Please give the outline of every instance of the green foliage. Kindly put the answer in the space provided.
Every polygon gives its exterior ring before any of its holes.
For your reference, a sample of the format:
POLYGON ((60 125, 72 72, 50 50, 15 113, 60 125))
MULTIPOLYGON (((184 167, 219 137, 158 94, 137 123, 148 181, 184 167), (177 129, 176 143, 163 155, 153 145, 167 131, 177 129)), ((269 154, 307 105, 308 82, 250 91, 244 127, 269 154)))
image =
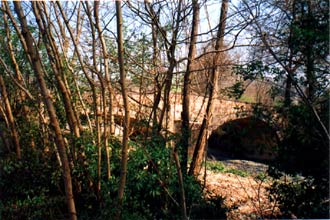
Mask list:
POLYGON ((236 100, 241 98, 245 90, 243 87, 243 82, 239 81, 241 82, 237 82, 233 85, 224 89, 223 90, 224 94, 226 94, 229 98, 233 98, 236 99, 236 100))
MULTIPOLYGON (((17 160, 13 157, 2 157, 0 163, 0 194, 1 200, 0 207, 1 219, 67 219, 67 210, 62 175, 62 170, 58 163, 55 152, 51 149, 45 153, 43 145, 38 147, 25 149, 22 160, 17 160)), ((176 167, 172 157, 172 148, 167 146, 163 137, 154 134, 153 138, 137 138, 130 142, 127 178, 123 208, 123 219, 177 219, 181 217, 180 208, 180 193, 176 167)), ((112 219, 116 212, 118 186, 120 174, 121 150, 121 142, 116 138, 112 138, 109 145, 111 152, 111 179, 107 180, 105 165, 105 150, 102 148, 102 158, 101 191, 99 196, 96 192, 97 172, 97 149, 93 142, 94 136, 84 132, 80 138, 66 137, 75 147, 78 156, 71 171, 76 207, 79 219, 112 219)), ((184 175, 184 184, 186 196, 187 210, 191 218, 210 217, 225 218, 225 211, 223 205, 222 198, 206 199, 200 184, 194 177, 184 175)))
POLYGON ((19 161, 12 158, 5 158, 0 161, 0 198, 2 202, 1 207, 1 219, 56 219, 63 214, 62 210, 66 208, 65 203, 65 195, 57 190, 61 187, 61 178, 57 179, 49 178, 49 176, 55 176, 59 168, 56 164, 56 161, 50 161, 49 158, 45 158, 39 153, 26 151, 23 159, 19 161))
MULTIPOLYGON (((303 105, 299 105, 297 106, 292 106, 287 113, 287 126, 283 132, 283 138, 279 147, 279 157, 276 164, 273 164, 279 169, 291 174, 300 173, 305 176, 312 176, 318 179, 321 179, 328 176, 329 165, 328 160, 329 151, 327 138, 323 135, 324 133, 321 128, 314 115, 310 111, 310 109, 303 105)), ((321 113, 322 118, 321 119, 325 125, 329 125, 329 116, 321 113)), ((324 111, 328 111, 325 107, 324 111)))
MULTIPOLYGON (((320 125, 311 112, 309 108, 302 104, 295 106, 291 106, 289 110, 285 112, 287 125, 283 133, 283 138, 280 144, 278 158, 269 170, 269 174, 276 180, 270 189, 270 191, 277 200, 282 208, 281 210, 287 218, 291 214, 295 215, 299 218, 329 218, 329 204, 325 202, 329 199, 329 144, 320 125), (294 176, 289 181, 283 182, 284 175, 283 172, 294 176), (297 175, 305 177, 297 180, 297 175)), ((318 106, 319 112, 321 119, 325 125, 329 125, 329 115, 324 112, 330 112, 328 103, 324 106, 318 106)))
POLYGON ((261 181, 262 182, 269 179, 269 175, 265 172, 261 172, 259 173, 253 178, 257 181, 261 181))
POLYGON ((281 217, 286 218, 292 218, 293 215, 299 218, 308 218, 312 219, 319 218, 329 218, 329 201, 324 200, 324 195, 319 192, 325 189, 320 189, 318 184, 316 184, 314 179, 310 177, 308 178, 304 178, 300 176, 282 176, 282 178, 275 180, 270 188, 271 198, 272 200, 277 202, 281 211, 281 217))
POLYGON ((207 161, 206 165, 206 169, 218 173, 222 172, 223 173, 230 173, 243 177, 247 177, 249 174, 246 172, 238 169, 230 168, 226 168, 224 164, 220 161, 207 161))
POLYGON ((310 4, 305 0, 299 0, 295 2, 294 6, 296 9, 295 13, 298 18, 298 15, 300 19, 295 19, 291 24, 292 32, 292 36, 291 43, 295 53, 301 52, 305 55, 310 52, 316 57, 324 57, 328 56, 329 46, 329 18, 328 20, 329 12, 329 1, 321 0, 319 2, 320 7, 314 6, 310 4))
MULTIPOLYGON (((177 199, 179 195, 178 183, 176 169, 171 159, 171 148, 166 147, 163 137, 154 136, 153 140, 148 140, 142 145, 136 142, 130 142, 131 147, 129 156, 126 187, 123 212, 123 218, 126 219, 136 218, 141 219, 148 219, 155 218, 159 219, 180 218, 180 208, 177 206, 179 202, 177 199)), ((196 202, 196 193, 198 193, 198 200, 201 196, 199 185, 191 179, 187 178, 185 184, 187 192, 187 201, 196 202)), ((114 214, 110 211, 104 218, 114 214)), ((119 177, 119 172, 117 178, 119 177)))
POLYGON ((208 161, 206 164, 206 169, 209 170, 216 172, 223 172, 225 169, 225 167, 222 162, 218 161, 208 161))
POLYGON ((255 101, 253 97, 249 96, 243 94, 238 100, 244 102, 250 103, 254 103, 255 101))
POLYGON ((225 171, 226 173, 230 173, 243 177, 247 177, 249 174, 247 172, 237 169, 229 168, 231 169, 226 169, 225 171))
POLYGON ((38 124, 33 121, 27 121, 20 118, 21 119, 17 120, 17 123, 23 124, 24 122, 24 126, 20 126, 20 128, 19 132, 25 135, 20 136, 20 144, 26 148, 30 148, 31 146, 31 144, 32 140, 37 148, 43 147, 42 146, 42 141, 41 132, 39 131, 38 124))
POLYGON ((255 60, 257 61, 251 61, 251 62, 244 65, 238 65, 234 66, 233 70, 237 75, 242 76, 243 81, 259 79, 263 79, 268 75, 279 75, 283 76, 284 72, 284 71, 276 67, 272 67, 266 64, 259 60, 255 60))
MULTIPOLYGON (((127 171, 127 176, 122 217, 124 219, 177 219, 181 217, 179 196, 180 192, 176 168, 172 156, 172 148, 166 145, 163 137, 155 135, 150 139, 138 139, 130 142, 130 150, 127 171)), ((205 201, 201 186, 192 176, 184 176, 184 183, 188 212, 190 212, 192 218, 204 215, 206 213, 197 212, 195 207, 207 207, 215 213, 223 213, 217 218, 223 218, 225 211, 216 207, 212 201, 205 201)), ((117 186, 119 178, 121 145, 119 143, 112 146, 112 177, 111 181, 103 185, 103 195, 107 194, 111 196, 104 197, 106 207, 116 207, 117 186)), ((116 210, 112 208, 103 210, 98 219, 106 219, 113 218, 116 210)))
POLYGON ((213 196, 208 199, 195 206, 191 209, 191 214, 190 212, 191 219, 225 219, 227 218, 226 213, 228 210, 224 205, 224 198, 217 196, 213 196))

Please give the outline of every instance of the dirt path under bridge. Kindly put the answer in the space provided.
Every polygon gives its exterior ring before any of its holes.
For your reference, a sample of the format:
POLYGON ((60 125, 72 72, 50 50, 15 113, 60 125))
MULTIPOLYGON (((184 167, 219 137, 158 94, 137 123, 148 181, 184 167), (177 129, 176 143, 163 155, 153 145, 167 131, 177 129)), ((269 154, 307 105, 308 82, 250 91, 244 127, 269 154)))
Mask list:
POLYGON ((277 205, 269 201, 269 195, 266 189, 272 183, 270 178, 263 180, 261 180, 255 177, 265 174, 268 165, 245 160, 238 160, 224 159, 220 161, 224 164, 226 169, 233 169, 240 170, 248 174, 248 176, 244 177, 232 173, 222 172, 215 172, 207 170, 205 177, 203 172, 200 176, 201 181, 206 180, 206 190, 210 192, 212 196, 220 196, 224 197, 224 205, 229 208, 229 212, 227 214, 228 219, 257 219, 274 218, 279 212, 277 205))

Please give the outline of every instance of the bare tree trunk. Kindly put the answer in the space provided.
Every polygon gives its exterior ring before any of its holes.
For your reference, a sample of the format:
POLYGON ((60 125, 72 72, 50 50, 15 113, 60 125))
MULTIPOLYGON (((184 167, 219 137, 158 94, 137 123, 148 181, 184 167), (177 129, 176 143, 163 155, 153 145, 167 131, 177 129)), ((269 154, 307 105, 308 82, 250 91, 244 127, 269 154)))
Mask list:
POLYGON ((287 77, 286 82, 285 92, 284 99, 284 106, 289 107, 291 103, 291 95, 292 81, 291 77, 287 77))
MULTIPOLYGON (((4 25, 4 26, 6 33, 8 50, 13 66, 14 66, 17 84, 21 85, 23 85, 18 87, 21 88, 25 85, 25 81, 24 82, 23 77, 16 59, 15 56, 13 46, 11 40, 12 42, 12 38, 10 32, 11 32, 10 29, 8 25, 8 21, 7 17, 5 13, 3 13, 4 25)), ((20 91, 19 89, 18 95, 19 99, 18 100, 22 106, 23 118, 24 116, 27 121, 28 119, 27 115, 28 113, 28 106, 27 106, 23 104, 26 99, 26 95, 27 95, 25 91, 21 89, 20 91)), ((5 6, 3 3, 2 8, 4 10, 5 10, 5 6)), ((23 87, 26 88, 25 86, 23 87)))
MULTIPOLYGON (((6 131, 4 129, 0 129, 0 135, 3 143, 3 147, 4 146, 6 147, 8 152, 11 153, 12 151, 11 146, 9 142, 11 142, 8 139, 8 135, 6 131)), ((6 110, 4 110, 2 105, 0 105, 0 111, 1 123, 4 122, 6 127, 6 128, 10 127, 9 124, 5 111, 6 110)), ((3 100, 3 97, 2 98, 3 100)), ((4 104, 4 101, 3 102, 4 104)))
POLYGON ((186 202, 184 186, 184 181, 182 173, 182 169, 181 167, 179 158, 178 153, 175 149, 173 152, 174 162, 175 160, 175 162, 178 175, 178 180, 180 191, 180 199, 181 211, 182 219, 184 220, 188 220, 186 206, 186 202))
MULTIPOLYGON (((24 52, 25 51, 27 50, 27 46, 25 42, 22 34, 20 29, 19 28, 19 23, 18 25, 17 20, 13 15, 10 10, 10 8, 8 4, 8 2, 4 1, 2 1, 3 6, 4 4, 5 10, 10 19, 13 24, 14 28, 17 33, 23 48, 24 48, 24 52)), ((30 62, 32 62, 31 58, 27 53, 27 57, 30 62)))
MULTIPOLYGON (((218 61, 221 53, 217 52, 214 58, 213 62, 213 66, 211 72, 210 93, 206 110, 205 118, 204 116, 202 123, 196 144, 191 164, 190 163, 189 175, 198 175, 201 166, 202 160, 204 154, 206 143, 208 125, 212 118, 212 116, 214 101, 218 92, 218 85, 219 71, 217 67, 218 61)), ((215 49, 217 51, 223 47, 223 42, 225 30, 227 13, 228 7, 228 0, 223 0, 222 3, 219 26, 217 34, 217 39, 215 49)))
MULTIPOLYGON (((158 132, 159 131, 161 130, 164 119, 164 117, 167 122, 168 118, 169 117, 167 117, 170 110, 170 93, 172 85, 172 82, 174 70, 177 64, 177 62, 175 58, 175 52, 177 45, 177 38, 179 31, 181 21, 181 17, 182 7, 183 1, 179 1, 178 4, 177 12, 177 16, 175 22, 175 26, 173 31, 171 40, 170 44, 166 46, 166 50, 167 58, 169 61, 169 67, 166 74, 165 81, 164 96, 164 100, 163 107, 160 113, 159 124, 158 132)), ((167 37, 165 33, 163 37, 167 37)))
POLYGON ((127 167, 128 153, 128 143, 130 123, 130 115, 129 104, 126 85, 126 74, 124 62, 124 54, 123 37, 122 22, 123 24, 122 15, 121 2, 116 0, 116 7, 117 29, 117 33, 118 37, 117 41, 118 47, 118 60, 120 72, 120 77, 121 91, 123 100, 124 108, 124 125, 122 147, 121 160, 120 177, 118 191, 118 204, 116 218, 119 219, 121 218, 122 210, 122 205, 124 193, 126 182, 127 167))
MULTIPOLYGON (((90 86, 92 91, 93 103, 95 119, 96 129, 96 135, 97 139, 96 141, 98 156, 99 156, 98 160, 98 176, 101 176, 100 175, 100 170, 101 166, 99 165, 101 162, 100 163, 101 148, 100 144, 101 140, 100 123, 98 107, 98 102, 97 97, 96 88, 94 80, 90 77, 87 70, 78 46, 78 40, 77 36, 81 33, 79 31, 75 36, 70 26, 67 18, 62 7, 60 2, 59 1, 55 3, 58 7, 71 38, 75 49, 75 53, 76 53, 83 72, 90 86)), ((96 193, 99 197, 100 185, 100 177, 97 184, 96 193)), ((92 31, 92 38, 94 33, 92 31)), ((94 42, 95 37, 94 35, 93 42, 94 42)), ((95 58, 95 55, 92 56, 95 58)), ((94 54, 94 49, 93 52, 94 54)))
POLYGON ((181 164, 182 172, 186 174, 187 172, 188 151, 190 135, 190 96, 191 88, 190 90, 191 76, 191 72, 196 52, 196 44, 198 31, 199 17, 199 5, 198 0, 193 0, 193 15, 192 28, 191 32, 189 49, 188 56, 188 60, 186 72, 184 76, 184 82, 182 96, 182 129, 181 127, 182 133, 182 141, 181 139, 182 146, 181 153, 182 159, 181 164))
POLYGON ((6 147, 8 152, 10 153, 12 152, 10 148, 11 147, 9 141, 7 137, 7 134, 2 130, 0 130, 0 135, 3 145, 4 146, 6 147))
POLYGON ((77 218, 76 209, 73 195, 72 182, 69 163, 66 151, 65 143, 63 138, 62 133, 56 113, 51 97, 44 78, 44 74, 40 57, 37 49, 34 44, 34 40, 31 33, 28 28, 26 17, 23 12, 20 2, 14 2, 15 11, 17 15, 20 22, 23 38, 27 46, 26 52, 31 58, 32 62, 31 64, 37 79, 48 113, 50 118, 51 126, 55 134, 55 139, 62 165, 63 172, 64 184, 66 195, 68 209, 71 220, 76 220, 77 218))
POLYGON ((161 99, 163 85, 160 81, 160 76, 159 63, 158 58, 159 60, 158 36, 159 30, 158 31, 159 16, 154 10, 150 2, 145 0, 145 7, 149 14, 152 20, 151 26, 152 36, 153 49, 152 62, 154 77, 154 95, 153 100, 154 98, 150 119, 152 119, 153 125, 153 129, 152 131, 155 135, 158 131, 158 110, 161 99))
POLYGON ((97 132, 97 142, 98 162, 97 171, 98 175, 97 190, 97 194, 99 198, 100 201, 101 198, 101 188, 102 160, 102 148, 101 143, 102 139, 101 134, 101 116, 105 114, 101 114, 106 110, 104 110, 106 103, 104 102, 105 98, 105 88, 103 80, 99 70, 97 66, 97 60, 96 62, 97 57, 96 50, 97 47, 96 42, 96 32, 89 5, 89 4, 88 0, 82 4, 88 17, 91 30, 92 39, 93 69, 94 67, 93 72, 95 72, 99 80, 101 87, 101 97, 99 102, 98 103, 98 98, 95 92, 93 93, 94 105, 94 106, 96 110, 95 120, 97 132), (99 105, 99 103, 101 104, 102 102, 103 106, 99 105), (103 107, 103 112, 102 110, 103 107))
POLYGON ((0 86, 2 99, 4 103, 5 107, 5 113, 7 117, 11 135, 12 139, 15 149, 16 155, 18 159, 21 159, 21 149, 19 141, 19 137, 18 132, 15 125, 14 116, 13 117, 11 106, 9 101, 6 87, 2 76, 0 74, 0 86))
POLYGON ((107 111, 106 106, 107 101, 105 95, 103 96, 104 110, 103 114, 104 126, 104 147, 106 152, 107 172, 107 177, 109 180, 111 176, 110 163, 109 142, 109 135, 113 133, 114 129, 114 121, 112 112, 113 110, 113 94, 112 87, 110 82, 109 69, 109 60, 107 50, 107 48, 99 22, 99 12, 98 14, 99 6, 99 2, 95 0, 94 7, 94 13, 96 25, 96 27, 101 44, 102 48, 104 63, 105 85, 107 88, 109 96, 108 98, 109 104, 109 111, 107 111), (109 127, 109 133, 108 130, 108 125, 109 127), (109 125, 108 121, 109 123, 110 121, 110 127, 109 125))
MULTIPOLYGON (((56 15, 57 27, 58 25, 59 31, 57 31, 54 27, 54 30, 57 38, 59 39, 59 43, 62 50, 62 55, 63 55, 66 66, 70 72, 72 76, 73 83, 75 88, 75 93, 70 95, 74 96, 77 95, 78 97, 79 102, 83 111, 84 117, 85 115, 88 123, 88 127, 90 132, 93 133, 91 121, 87 110, 84 101, 82 97, 81 92, 76 79, 75 72, 72 67, 68 58, 68 52, 70 41, 69 42, 69 37, 67 37, 64 27, 61 22, 62 22, 60 18, 61 16, 57 7, 53 3, 54 7, 54 11, 56 15)), ((75 103, 73 103, 73 110, 74 110, 77 121, 80 131, 81 132, 85 131, 79 119, 79 115, 82 113, 77 111, 77 107, 75 103)), ((80 12, 81 2, 79 2, 79 6, 77 16, 77 31, 79 32, 79 30, 80 12)), ((63 80, 66 82, 67 80, 65 75, 63 75, 63 80)), ((78 39, 80 34, 78 32, 77 37, 78 39)), ((67 88, 70 88, 69 87, 66 83, 67 88)))
MULTIPOLYGON (((55 40, 50 29, 44 27, 49 27, 52 25, 46 23, 45 16, 48 21, 50 21, 49 17, 46 13, 46 6, 42 9, 41 3, 35 2, 31 4, 33 4, 34 15, 35 14, 39 29, 43 36, 43 39, 50 62, 52 69, 57 81, 59 89, 63 97, 65 110, 70 129, 70 130, 76 137, 80 137, 80 132, 79 127, 75 113, 71 102, 70 93, 63 80, 61 76, 61 72, 63 71, 63 66, 61 58, 58 50, 55 44, 54 45, 55 40)), ((73 158, 77 157, 76 156, 76 150, 74 146, 72 148, 73 154, 73 158)))

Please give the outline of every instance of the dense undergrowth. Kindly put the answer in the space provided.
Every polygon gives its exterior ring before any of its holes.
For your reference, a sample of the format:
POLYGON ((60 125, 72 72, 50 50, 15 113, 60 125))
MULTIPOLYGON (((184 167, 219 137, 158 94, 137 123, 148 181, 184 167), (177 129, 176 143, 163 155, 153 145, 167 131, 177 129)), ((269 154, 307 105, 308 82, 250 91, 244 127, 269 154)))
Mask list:
MULTIPOLYGON (((320 124, 307 106, 301 105, 292 106, 286 113, 287 125, 283 131, 283 136, 279 148, 279 153, 278 157, 272 164, 268 172, 275 180, 270 190, 272 195, 272 199, 277 201, 281 209, 283 218, 289 218, 293 217, 302 218, 329 218, 330 213, 329 188, 329 141, 322 131, 320 124)), ((329 102, 326 101, 318 107, 320 118, 329 130, 329 102)), ((329 100, 328 96, 325 100, 329 100)))
MULTIPOLYGON (((0 207, 1 219, 68 219, 66 207, 65 195, 60 166, 54 150, 46 151, 40 147, 24 151, 22 160, 17 160, 13 157, 1 153, 0 176, 0 207)), ((131 141, 128 165, 127 179, 122 218, 127 219, 176 219, 181 218, 178 181, 175 164, 171 156, 172 148, 166 147, 163 139, 156 137, 141 144, 137 141, 131 141)), ((97 159, 96 148, 86 137, 77 140, 86 153, 85 158, 73 162, 72 174, 76 206, 79 219, 112 219, 116 212, 116 203, 118 184, 120 172, 120 157, 121 143, 116 139, 111 140, 111 179, 107 180, 105 167, 102 167, 101 192, 97 192, 96 188, 97 174, 97 159)), ((225 218, 225 210, 222 197, 214 197, 207 199, 200 184, 193 177, 185 176, 184 183, 186 192, 187 212, 191 218, 225 218)), ((106 152, 103 152, 103 160, 106 152)))

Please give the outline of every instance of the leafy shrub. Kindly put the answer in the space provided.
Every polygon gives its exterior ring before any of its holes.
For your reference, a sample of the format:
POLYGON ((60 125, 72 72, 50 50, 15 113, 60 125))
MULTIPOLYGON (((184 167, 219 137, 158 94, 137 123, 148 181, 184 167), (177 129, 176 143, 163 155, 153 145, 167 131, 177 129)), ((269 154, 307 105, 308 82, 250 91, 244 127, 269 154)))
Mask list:
POLYGON ((243 177, 247 177, 248 175, 248 173, 244 171, 237 169, 226 169, 225 171, 226 173, 230 173, 243 177))
MULTIPOLYGON (((14 156, 1 158, 0 163, 0 209, 1 219, 64 219, 68 218, 61 168, 58 163, 55 152, 51 150, 45 153, 40 146, 30 150, 25 149, 22 160, 16 160, 14 156)), ((166 145, 164 138, 160 136, 155 136, 151 139, 147 138, 137 139, 130 142, 127 176, 122 216, 123 219, 177 219, 181 217, 180 208, 180 192, 176 167, 172 155, 172 148, 166 145)), ((89 134, 83 134, 80 138, 68 137, 75 146, 78 157, 74 162, 74 166, 71 170, 73 187, 78 219, 112 219, 116 213, 118 186, 120 174, 121 144, 118 139, 112 138, 109 145, 111 149, 111 177, 108 181, 104 161, 106 149, 102 149, 102 159, 101 190, 100 195, 97 194, 96 185, 98 179, 97 172, 97 148, 92 142, 93 137, 89 134)), ((186 196, 187 212, 196 217, 212 213, 219 218, 223 218, 222 200, 206 200, 200 183, 193 177, 184 175, 184 184, 186 196), (202 212, 208 210, 206 214, 202 212)))
POLYGON ((275 180, 270 188, 271 198, 272 200, 277 202, 281 211, 282 215, 281 217, 288 218, 295 216, 299 218, 329 218, 329 201, 324 200, 324 196, 320 192, 324 190, 319 188, 320 186, 315 183, 314 179, 310 177, 306 178, 299 176, 289 176, 281 179, 275 180))
MULTIPOLYGON (((287 126, 283 132, 283 138, 280 144, 278 157, 269 169, 269 174, 276 180, 270 189, 273 198, 277 198, 282 211, 287 218, 292 214, 300 218, 329 218, 329 203, 324 201, 329 201, 329 144, 326 137, 322 136, 323 132, 318 122, 313 115, 308 107, 302 104, 295 106, 291 106, 289 110, 285 113, 287 126), (290 181, 281 181, 285 177, 284 173, 294 176, 290 181), (296 175, 305 177, 297 182, 296 175)), ((329 116, 322 111, 329 111, 329 107, 325 107, 320 113, 321 119, 328 126, 329 116)))
POLYGON ((191 214, 190 212, 191 219, 226 219, 226 215, 227 209, 224 205, 224 198, 218 196, 214 196, 203 201, 199 204, 195 206, 191 209, 191 214))
POLYGON ((222 163, 219 161, 209 161, 206 163, 206 167, 208 171, 209 170, 216 172, 221 172, 225 170, 225 168, 223 164, 224 163, 222 163))
POLYGON ((66 209, 64 193, 60 193, 59 190, 60 185, 58 181, 54 181, 54 179, 49 176, 56 176, 59 168, 56 164, 56 161, 51 162, 41 156, 37 153, 25 152, 24 158, 18 161, 12 158, 5 158, 0 161, 0 199, 2 203, 1 219, 56 219, 64 213, 66 209))
MULTIPOLYGON (((159 136, 154 136, 150 139, 135 139, 138 141, 131 141, 130 145, 125 196, 123 206, 123 219, 177 219, 181 218, 180 207, 180 192, 176 168, 172 156, 172 148, 166 145, 163 137, 159 136)), ((218 213, 223 212, 218 218, 222 218, 224 211, 219 206, 215 207, 215 201, 206 201, 200 183, 193 177, 184 175, 184 183, 187 208, 187 212, 191 213, 191 217, 206 214, 203 212, 198 213, 195 207, 202 207, 212 209, 214 213, 218 213)), ((114 168, 113 175, 110 191, 110 197, 105 198, 106 202, 106 207, 115 207, 116 203, 116 188, 118 184, 119 175, 120 153, 121 145, 113 145, 112 154, 112 164, 114 168)), ((115 213, 116 209, 106 209, 98 219, 103 219, 112 218, 115 213)))

